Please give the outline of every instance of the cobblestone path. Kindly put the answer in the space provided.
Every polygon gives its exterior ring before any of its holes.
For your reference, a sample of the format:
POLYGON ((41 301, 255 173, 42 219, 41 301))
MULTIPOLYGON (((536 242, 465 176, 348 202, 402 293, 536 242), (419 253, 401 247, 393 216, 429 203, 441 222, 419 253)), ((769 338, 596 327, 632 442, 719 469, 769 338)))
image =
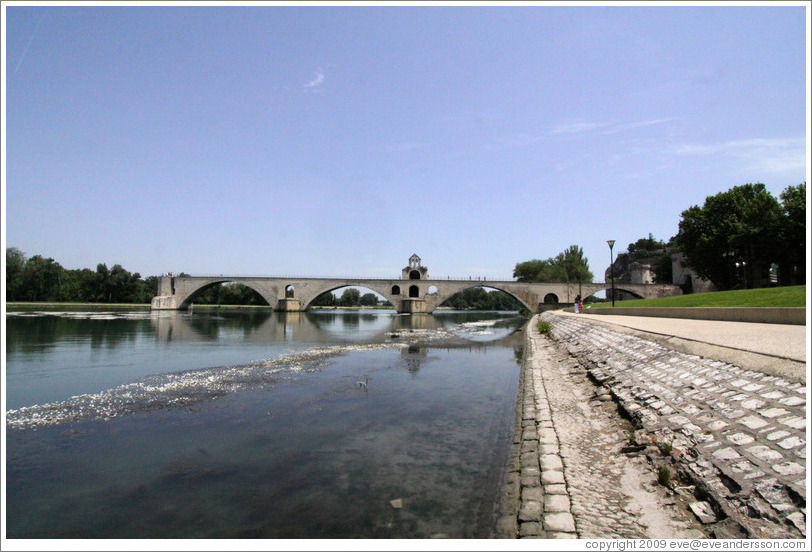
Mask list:
MULTIPOLYGON (((806 482, 806 389, 804 385, 711 359, 688 355, 635 336, 618 333, 600 325, 548 313, 541 318, 553 324, 552 337, 586 370, 593 381, 603 386, 642 430, 635 433, 640 446, 656 446, 680 475, 694 486, 697 498, 707 500, 712 511, 698 512, 716 537, 805 538, 806 482)), ((566 386, 551 394, 556 397, 570 389, 566 386)), ((572 497, 573 505, 578 501, 576 492, 572 497)))

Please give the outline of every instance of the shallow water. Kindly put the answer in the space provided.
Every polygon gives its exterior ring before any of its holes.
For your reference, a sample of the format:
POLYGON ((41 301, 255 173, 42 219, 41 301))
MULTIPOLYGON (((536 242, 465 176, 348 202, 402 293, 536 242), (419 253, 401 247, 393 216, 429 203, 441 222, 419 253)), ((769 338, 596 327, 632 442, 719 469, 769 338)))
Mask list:
POLYGON ((522 319, 509 313, 446 313, 434 316, 401 316, 389 311, 292 313, 244 312, 150 313, 140 312, 7 313, 7 529, 9 538, 233 538, 420 538, 440 535, 457 538, 488 537, 509 448, 518 384, 522 319))

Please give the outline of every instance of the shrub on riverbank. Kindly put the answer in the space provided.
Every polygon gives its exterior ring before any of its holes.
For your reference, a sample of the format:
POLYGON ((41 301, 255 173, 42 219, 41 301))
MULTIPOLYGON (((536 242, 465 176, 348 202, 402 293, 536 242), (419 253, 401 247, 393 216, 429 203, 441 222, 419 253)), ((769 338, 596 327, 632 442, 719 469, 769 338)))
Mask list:
POLYGON ((550 337, 552 328, 552 326, 550 322, 542 320, 538 322, 538 329, 541 334, 550 337))

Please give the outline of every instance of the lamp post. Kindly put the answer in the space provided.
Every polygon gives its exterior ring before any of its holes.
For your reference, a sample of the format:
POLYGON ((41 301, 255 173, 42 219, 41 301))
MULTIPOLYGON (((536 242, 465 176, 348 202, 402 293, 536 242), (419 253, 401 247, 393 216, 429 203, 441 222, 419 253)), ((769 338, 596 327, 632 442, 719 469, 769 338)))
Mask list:
POLYGON ((743 260, 741 260, 743 261, 737 261, 735 264, 738 270, 739 267, 743 268, 742 269, 742 273, 744 285, 744 289, 747 289, 746 263, 747 262, 743 260))
POLYGON ((609 245, 610 249, 610 269, 612 289, 612 307, 616 306, 615 305, 614 281, 613 260, 613 246, 616 240, 607 240, 607 244, 609 245))

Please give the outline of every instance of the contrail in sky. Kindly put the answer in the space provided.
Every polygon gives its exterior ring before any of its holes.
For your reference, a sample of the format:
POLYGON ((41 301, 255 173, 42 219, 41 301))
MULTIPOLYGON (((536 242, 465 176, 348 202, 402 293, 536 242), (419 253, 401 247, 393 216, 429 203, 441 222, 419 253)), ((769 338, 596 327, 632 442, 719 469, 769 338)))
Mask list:
POLYGON ((41 14, 27 44, 26 45, 16 66, 14 71, 15 75, 25 58, 30 46, 39 27, 42 20, 42 16, 41 14))

